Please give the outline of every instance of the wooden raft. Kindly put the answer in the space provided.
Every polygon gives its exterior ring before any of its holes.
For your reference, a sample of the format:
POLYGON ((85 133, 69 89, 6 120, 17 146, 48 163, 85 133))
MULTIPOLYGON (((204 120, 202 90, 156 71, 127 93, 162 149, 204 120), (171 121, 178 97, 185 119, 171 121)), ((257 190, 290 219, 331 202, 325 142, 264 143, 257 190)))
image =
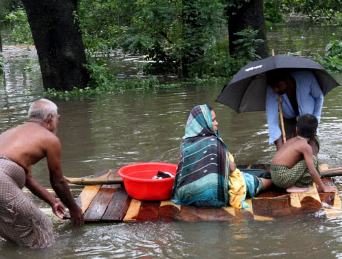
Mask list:
MULTIPOLYGON (((199 208, 192 206, 180 206, 173 203, 169 200, 163 201, 139 201, 128 196, 123 186, 119 184, 112 185, 90 186, 86 186, 82 191, 77 199, 77 203, 82 209, 84 216, 86 222, 117 222, 168 221, 187 221, 191 222, 204 221, 240 221, 247 220, 270 221, 280 219, 293 219, 299 217, 320 217, 329 218, 336 217, 342 212, 341 207, 341 202, 338 194, 332 193, 319 193, 315 185, 308 192, 298 193, 287 193, 280 189, 276 188, 262 192, 255 198, 245 200, 251 207, 246 209, 237 209, 232 207, 216 208, 199 208)), ((94 175, 95 177, 110 178, 115 178, 119 177, 115 170, 105 170, 94 175)), ((327 185, 333 185, 331 178, 326 178, 322 181, 327 185)))

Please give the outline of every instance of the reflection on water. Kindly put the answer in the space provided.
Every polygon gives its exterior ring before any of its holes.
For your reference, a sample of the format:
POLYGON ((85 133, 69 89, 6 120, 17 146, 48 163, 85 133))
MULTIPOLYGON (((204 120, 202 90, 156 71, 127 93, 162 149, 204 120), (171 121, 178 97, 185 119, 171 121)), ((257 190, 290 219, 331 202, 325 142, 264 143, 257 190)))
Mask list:
MULTIPOLYGON (((150 91, 145 93, 135 92, 75 101, 54 100, 59 107, 60 116, 60 129, 58 133, 63 146, 62 163, 64 174, 71 177, 87 176, 107 168, 118 168, 129 163, 157 161, 177 163, 180 140, 184 133, 185 122, 191 109, 196 105, 206 103, 213 107, 216 111, 220 132, 238 164, 270 163, 276 147, 268 145, 267 125, 264 112, 247 113, 238 115, 231 109, 214 101, 223 86, 213 85, 209 87, 190 87, 150 91)), ((17 247, 0 239, 0 258, 158 258, 247 258, 337 258, 341 257, 342 225, 342 217, 332 220, 318 218, 303 220, 268 222, 213 222, 191 223, 180 222, 168 223, 112 224, 88 224, 78 229, 72 229, 68 222, 55 224, 56 244, 51 248, 37 251, 17 247)), ((37 59, 35 51, 4 48, 6 71, 0 82, 0 132, 25 121, 28 108, 31 102, 42 96, 42 85, 37 65, 37 59)), ((322 145, 319 158, 322 163, 328 163, 330 167, 341 167, 341 150, 342 106, 342 88, 335 88, 325 98, 320 127, 322 145)), ((276 53, 302 51, 309 55, 317 49, 324 49, 329 34, 340 28, 330 27, 325 28, 315 27, 310 28, 275 26, 269 33, 269 47, 276 49, 276 53), (306 38, 298 39, 302 33, 306 38), (279 33, 287 36, 279 38, 279 33)), ((49 187, 49 180, 45 160, 32 167, 34 176, 44 187, 49 187)), ((342 82, 342 75, 336 75, 337 81, 342 82)))
POLYGON ((326 258, 341 258, 341 241, 342 232, 341 219, 331 220, 312 219, 310 220, 297 220, 273 222, 213 222, 191 223, 184 222, 174 223, 90 224, 78 229, 71 229, 67 227, 60 226, 55 230, 57 243, 52 247, 42 250, 34 250, 23 248, 18 248, 6 242, 0 242, 1 259, 8 259, 24 258, 29 259, 38 258, 49 258, 53 259, 64 258, 82 258, 86 259, 97 258, 242 258, 304 258, 313 259, 326 258))

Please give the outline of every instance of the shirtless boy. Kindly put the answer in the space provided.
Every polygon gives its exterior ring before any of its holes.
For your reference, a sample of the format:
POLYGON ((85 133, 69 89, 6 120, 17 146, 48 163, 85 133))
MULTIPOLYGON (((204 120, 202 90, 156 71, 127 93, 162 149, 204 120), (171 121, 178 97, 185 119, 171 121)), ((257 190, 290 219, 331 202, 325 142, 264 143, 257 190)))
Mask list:
POLYGON ((298 120, 296 129, 297 137, 291 138, 278 150, 271 163, 271 175, 273 183, 277 186, 281 188, 287 189, 288 192, 303 192, 308 190, 314 181, 318 187, 324 192, 337 192, 337 188, 334 186, 325 186, 321 180, 318 167, 318 162, 317 157, 313 155, 312 147, 308 143, 316 134, 318 123, 318 121, 316 117, 310 114, 301 115, 298 120))

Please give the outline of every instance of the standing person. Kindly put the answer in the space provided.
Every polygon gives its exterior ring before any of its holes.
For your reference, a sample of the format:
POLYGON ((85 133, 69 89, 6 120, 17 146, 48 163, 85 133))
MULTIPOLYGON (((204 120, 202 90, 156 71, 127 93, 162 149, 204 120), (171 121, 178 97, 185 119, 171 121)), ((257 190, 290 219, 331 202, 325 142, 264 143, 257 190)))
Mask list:
POLYGON ((185 133, 180 146, 180 156, 174 183, 172 194, 172 202, 181 205, 193 205, 199 207, 224 207, 229 205, 240 208, 248 206, 244 202, 246 195, 253 197, 259 192, 271 186, 272 182, 270 179, 263 179, 247 173, 242 173, 236 166, 230 154, 226 145, 220 137, 215 111, 206 105, 198 105, 192 109, 186 124, 185 133))
POLYGON ((309 186, 315 182, 318 187, 324 192, 337 192, 337 188, 334 186, 325 186, 320 178, 318 163, 316 156, 313 155, 312 147, 307 143, 315 136, 318 124, 318 121, 316 117, 310 114, 305 114, 299 117, 296 129, 297 136, 291 139, 284 144, 282 148, 278 150, 271 163, 271 175, 273 183, 277 186, 281 188, 287 189, 288 192, 296 192, 307 191, 309 186))
POLYGON ((52 102, 46 99, 40 99, 32 104, 28 113, 29 121, 22 125, 9 129, 0 135, 0 235, 7 240, 15 243, 21 246, 25 246, 33 248, 42 248, 50 246, 55 242, 52 221, 36 206, 31 201, 28 196, 22 192, 22 188, 25 186, 35 195, 49 204, 56 215, 62 219, 65 212, 65 208, 62 201, 69 210, 73 226, 83 225, 84 221, 83 215, 81 210, 77 205, 72 196, 67 183, 63 176, 61 166, 61 145, 60 141, 56 135, 59 125, 59 115, 57 111, 57 106, 52 102), (46 158, 49 171, 51 185, 54 190, 61 201, 57 199, 44 188, 32 177, 31 166, 44 158, 46 158))
MULTIPOLYGON (((298 117, 306 113, 314 115, 318 120, 318 124, 320 121, 324 97, 323 93, 313 73, 308 70, 289 71, 284 69, 280 69, 278 70, 267 72, 268 85, 269 83, 266 96, 266 112, 269 131, 269 144, 275 143, 278 151, 283 144, 282 133, 279 125, 278 104, 278 99, 277 94, 280 95, 286 135, 286 139, 296 136, 295 129, 298 117)), ((319 141, 317 136, 309 141, 310 146, 312 146, 314 154, 316 157, 319 150, 319 141)))

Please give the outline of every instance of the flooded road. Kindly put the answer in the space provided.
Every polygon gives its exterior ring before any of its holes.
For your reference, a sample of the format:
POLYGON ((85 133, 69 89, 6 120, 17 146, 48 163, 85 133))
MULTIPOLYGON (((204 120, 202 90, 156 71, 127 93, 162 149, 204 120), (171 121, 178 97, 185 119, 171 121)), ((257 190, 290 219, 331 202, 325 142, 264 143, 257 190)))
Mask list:
MULTIPOLYGON (((212 85, 205 87, 190 87, 152 90, 144 93, 136 92, 96 97, 83 100, 64 100, 52 99, 59 106, 60 120, 60 127, 58 135, 62 143, 62 164, 64 175, 71 177, 89 176, 106 168, 116 169, 128 164, 138 162, 162 162, 177 163, 180 141, 189 112, 196 105, 206 103, 215 109, 221 135, 238 164, 248 164, 269 163, 275 152, 275 146, 269 146, 265 112, 238 114, 226 106, 214 102, 223 85, 212 85)), ((215 222, 187 223, 183 222, 161 223, 88 224, 81 228, 72 229, 69 222, 55 224, 56 243, 53 247, 42 250, 19 248, 0 239, 0 258, 132 258, 311 258, 342 258, 342 216, 330 220, 317 217, 308 219, 267 222, 215 222)), ((0 79, 0 131, 25 122, 29 105, 35 100, 42 97, 43 91, 35 49, 30 50, 5 47, 3 53, 6 63, 5 75, 0 79)), ((322 145, 319 157, 321 163, 328 163, 330 168, 342 166, 341 155, 342 101, 342 88, 338 87, 328 93, 325 99, 320 128, 322 145)), ((276 49, 277 54, 300 51, 310 56, 318 50, 324 50, 330 35, 338 32, 339 28, 310 28, 274 26, 269 32, 270 48, 276 49)), ((50 189, 46 161, 42 161, 33 167, 33 176, 44 186, 50 189)), ((342 75, 333 75, 341 83, 342 75)))

